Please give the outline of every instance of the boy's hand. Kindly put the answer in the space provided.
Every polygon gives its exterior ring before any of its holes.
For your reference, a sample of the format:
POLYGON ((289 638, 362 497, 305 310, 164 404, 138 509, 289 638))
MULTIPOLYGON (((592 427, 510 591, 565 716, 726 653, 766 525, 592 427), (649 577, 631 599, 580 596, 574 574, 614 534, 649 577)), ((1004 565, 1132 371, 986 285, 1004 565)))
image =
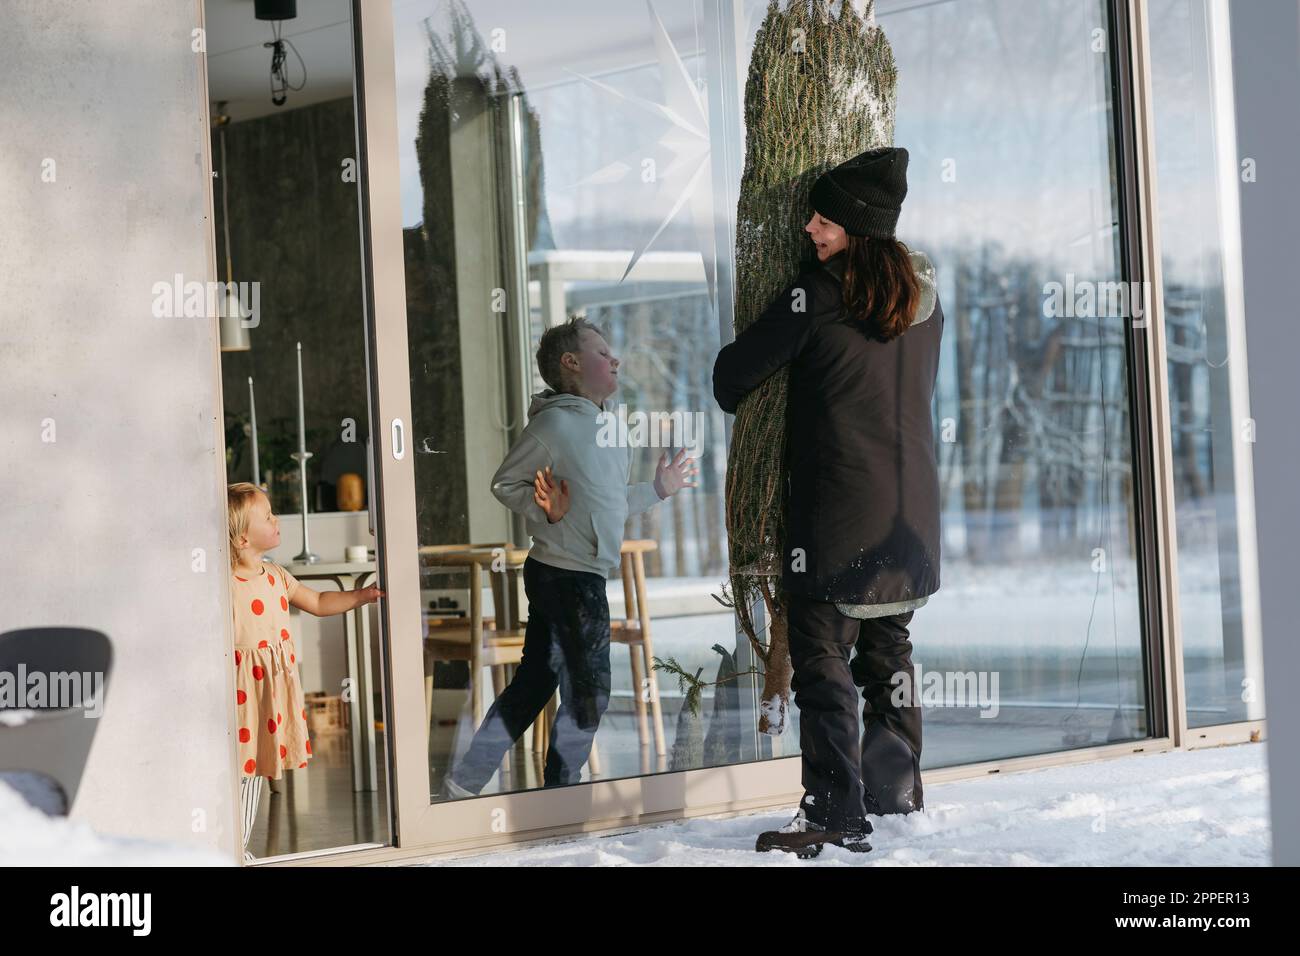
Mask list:
POLYGON ((569 509, 569 489, 566 480, 561 479, 557 487, 549 465, 544 472, 537 471, 534 483, 535 490, 534 499, 546 514, 549 523, 555 523, 562 519, 569 509))
POLYGON ((693 488, 698 486, 696 482, 687 481, 687 477, 698 473, 698 467, 693 467, 696 459, 684 457, 687 451, 683 449, 678 451, 670 463, 667 450, 662 455, 657 465, 653 484, 657 493, 661 499, 666 499, 684 488, 693 488))
POLYGON ((364 606, 375 602, 381 597, 387 596, 377 585, 371 585, 364 588, 360 588, 354 589, 353 593, 357 602, 357 606, 364 606))

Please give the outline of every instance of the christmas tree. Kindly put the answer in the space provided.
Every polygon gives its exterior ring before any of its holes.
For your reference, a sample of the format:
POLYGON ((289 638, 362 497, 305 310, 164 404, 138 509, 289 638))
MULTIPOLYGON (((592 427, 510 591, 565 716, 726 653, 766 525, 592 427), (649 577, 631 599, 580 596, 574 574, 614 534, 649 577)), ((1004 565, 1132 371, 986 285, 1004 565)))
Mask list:
MULTIPOLYGON (((804 228, 811 215, 808 196, 811 185, 824 171, 871 148, 893 144, 897 72, 889 42, 874 20, 874 0, 834 4, 826 0, 772 0, 756 37, 745 89, 746 150, 737 214, 735 328, 738 336, 793 281, 811 250, 804 228)), ((784 456, 787 372, 779 370, 738 405, 727 469, 726 505, 730 555, 729 600, 764 667, 760 731, 779 736, 786 726, 791 672, 785 614, 779 589, 784 521, 781 491, 786 481, 784 456), (764 636, 755 622, 758 601, 764 604, 768 625, 764 636)))

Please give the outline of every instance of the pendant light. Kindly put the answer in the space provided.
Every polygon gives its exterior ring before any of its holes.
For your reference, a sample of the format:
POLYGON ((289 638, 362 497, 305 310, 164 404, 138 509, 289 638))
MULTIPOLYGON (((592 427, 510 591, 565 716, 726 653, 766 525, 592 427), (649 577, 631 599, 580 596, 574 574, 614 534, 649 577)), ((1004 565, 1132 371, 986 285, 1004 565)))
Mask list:
POLYGON ((255 0, 255 17, 260 20, 271 21, 274 39, 262 45, 272 49, 272 59, 270 71, 270 81, 273 104, 279 107, 287 101, 287 90, 302 90, 306 83, 306 71, 303 59, 291 42, 281 37, 282 21, 296 18, 296 0, 255 0), (296 86, 289 82, 285 66, 287 58, 285 51, 286 44, 293 51, 298 59, 303 75, 302 83, 296 86))
POLYGON ((233 280, 227 188, 225 128, 230 123, 230 117, 225 112, 226 101, 218 102, 218 112, 213 122, 219 129, 221 164, 219 176, 221 183, 225 268, 226 294, 219 320, 220 348, 222 352, 251 350, 251 340, 248 328, 243 325, 242 307, 233 280))

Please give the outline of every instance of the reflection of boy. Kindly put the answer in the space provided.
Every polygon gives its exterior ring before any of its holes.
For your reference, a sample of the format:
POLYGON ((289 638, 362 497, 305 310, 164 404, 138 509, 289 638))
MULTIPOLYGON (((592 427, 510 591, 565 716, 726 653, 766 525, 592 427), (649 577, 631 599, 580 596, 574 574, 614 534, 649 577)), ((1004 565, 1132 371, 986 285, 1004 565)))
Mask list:
POLYGON ((617 388, 618 363, 598 328, 577 317, 542 334, 537 356, 540 373, 550 387, 532 397, 528 424, 492 479, 492 493, 511 510, 525 516, 533 544, 523 572, 529 613, 522 659, 512 680, 494 702, 470 746, 444 784, 444 796, 474 796, 486 785, 508 749, 534 720, 559 687, 561 700, 552 731, 543 777, 545 786, 577 783, 610 694, 610 628, 605 578, 619 564, 623 529, 627 516, 642 512, 685 487, 697 487, 687 477, 699 471, 683 449, 670 462, 666 451, 660 458, 653 481, 628 485, 632 450, 598 441, 604 402, 617 388))

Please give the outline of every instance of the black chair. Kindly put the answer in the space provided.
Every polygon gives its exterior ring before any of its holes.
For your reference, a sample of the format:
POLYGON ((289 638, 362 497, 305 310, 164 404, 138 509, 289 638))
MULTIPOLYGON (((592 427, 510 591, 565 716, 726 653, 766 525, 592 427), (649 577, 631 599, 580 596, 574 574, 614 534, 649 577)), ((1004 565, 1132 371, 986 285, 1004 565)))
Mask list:
MULTIPOLYGON (((111 640, 99 631, 74 627, 47 627, 15 630, 0 634, 0 673, 7 672, 17 694, 21 664, 26 675, 39 672, 47 675, 47 689, 53 693, 51 674, 82 674, 82 693, 86 698, 81 704, 56 708, 48 706, 10 709, 7 702, 0 702, 0 779, 18 791, 28 802, 50 815, 66 815, 73 805, 99 721, 87 713, 91 697, 97 689, 93 674, 103 674, 101 695, 106 696, 112 660, 111 640), (91 675, 89 686, 84 685, 85 675, 91 675)), ((93 702, 102 715, 104 700, 100 699, 93 702)))

